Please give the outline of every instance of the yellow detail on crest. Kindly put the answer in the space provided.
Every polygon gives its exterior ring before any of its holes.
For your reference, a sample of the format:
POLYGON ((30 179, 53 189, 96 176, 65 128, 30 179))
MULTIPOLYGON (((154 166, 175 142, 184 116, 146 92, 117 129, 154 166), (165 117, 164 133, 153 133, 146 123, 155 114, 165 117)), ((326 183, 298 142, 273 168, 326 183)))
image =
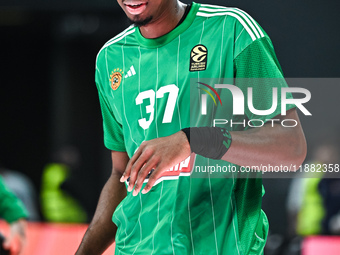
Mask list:
POLYGON ((118 68, 114 69, 111 73, 110 78, 110 83, 111 87, 113 90, 117 90, 121 83, 122 79, 123 72, 122 69, 118 68))

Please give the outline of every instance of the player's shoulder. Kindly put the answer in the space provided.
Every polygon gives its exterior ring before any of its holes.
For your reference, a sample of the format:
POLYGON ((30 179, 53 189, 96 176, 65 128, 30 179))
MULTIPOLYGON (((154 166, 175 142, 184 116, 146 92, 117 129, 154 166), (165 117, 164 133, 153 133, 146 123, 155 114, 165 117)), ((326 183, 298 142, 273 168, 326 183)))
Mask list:
POLYGON ((100 55, 101 56, 104 50, 110 47, 120 46, 121 45, 126 43, 126 38, 132 35, 135 31, 136 27, 133 25, 131 25, 120 33, 115 36, 109 40, 102 46, 97 55, 97 62, 100 55))
POLYGON ((230 7, 214 5, 206 4, 201 4, 197 12, 197 16, 206 18, 211 19, 224 19, 228 22, 232 23, 235 27, 239 27, 247 32, 253 41, 260 38, 264 37, 265 33, 258 23, 254 20, 252 16, 245 11, 239 8, 235 7, 230 7), (224 18, 229 17, 226 19, 224 18))
POLYGON ((208 17, 218 17, 222 16, 222 17, 226 16, 230 16, 238 20, 238 17, 243 17, 241 18, 246 19, 246 17, 250 18, 250 15, 243 10, 239 8, 235 7, 231 7, 215 5, 207 4, 199 4, 199 7, 197 12, 197 16, 208 17))

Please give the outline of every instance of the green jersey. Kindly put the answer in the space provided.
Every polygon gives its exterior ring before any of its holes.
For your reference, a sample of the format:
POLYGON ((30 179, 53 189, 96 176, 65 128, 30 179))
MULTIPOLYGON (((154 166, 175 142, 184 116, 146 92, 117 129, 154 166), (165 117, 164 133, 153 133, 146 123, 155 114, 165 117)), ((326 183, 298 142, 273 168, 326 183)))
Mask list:
POLYGON ((24 205, 21 200, 17 198, 15 194, 10 191, 5 184, 2 177, 0 177, 0 193, 1 197, 0 208, 0 214, 1 218, 5 219, 8 223, 12 223, 21 219, 24 219, 28 217, 28 213, 24 205))
MULTIPOLYGON (((126 151, 130 158, 143 141, 170 135, 185 127, 205 125, 211 126, 213 121, 211 115, 203 114, 197 106, 203 93, 208 92, 206 85, 212 86, 216 81, 234 81, 234 78, 282 78, 282 73, 269 38, 262 29, 247 13, 238 9, 193 3, 185 20, 168 34, 155 39, 145 39, 137 27, 131 26, 105 44, 98 54, 96 66, 96 80, 103 117, 104 133, 104 143, 109 150, 126 151), (201 90, 197 88, 204 83, 201 90)), ((111 220, 119 227, 116 234, 116 255, 147 254, 262 254, 268 228, 266 216, 261 210, 262 192, 262 179, 237 178, 233 174, 227 178, 212 178, 210 174, 200 173, 193 179, 194 166, 216 163, 226 166, 233 165, 229 162, 206 159, 200 156, 192 156, 163 173, 154 186, 147 194, 140 194, 135 197, 130 193, 117 207, 111 220)), ((231 94, 222 89, 218 90, 221 105, 214 104, 213 99, 208 102, 207 111, 215 112, 215 116, 229 119, 233 118, 231 94)), ((273 84, 254 86, 254 97, 253 104, 256 109, 268 109, 272 107, 271 96, 273 84)), ((247 120, 256 119, 266 120, 280 114, 280 107, 276 107, 268 116, 256 116, 246 107, 244 116, 247 120)), ((235 82, 235 86, 245 91, 248 82, 235 82)), ((248 129, 242 125, 225 127, 229 130, 237 130, 248 129)), ((275 86, 286 86, 284 82, 275 86)))

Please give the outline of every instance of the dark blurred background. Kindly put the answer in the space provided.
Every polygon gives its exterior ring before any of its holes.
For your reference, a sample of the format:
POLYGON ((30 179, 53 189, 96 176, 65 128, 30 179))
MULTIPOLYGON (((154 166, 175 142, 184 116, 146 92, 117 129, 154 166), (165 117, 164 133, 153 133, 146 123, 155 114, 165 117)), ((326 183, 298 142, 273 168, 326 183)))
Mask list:
MULTIPOLYGON (((110 152, 103 146, 102 122, 96 88, 94 82, 94 70, 96 55, 103 44, 126 27, 128 23, 116 1, 112 0, 24 0, 1 0, 0 5, 0 53, 1 59, 0 114, 0 162, 3 167, 16 170, 30 177, 37 191, 40 191, 42 171, 48 163, 52 162, 55 151, 70 144, 79 150, 80 164, 73 169, 69 188, 86 209, 91 219, 102 186, 110 173, 110 152)), ((207 0, 199 2, 242 8, 257 20, 270 36, 286 77, 305 78, 320 78, 339 77, 340 73, 339 67, 340 53, 339 49, 340 33, 338 33, 340 2, 333 0, 291 0, 281 1, 259 0, 226 1, 222 0, 207 0)), ((340 87, 335 83, 333 87, 313 86, 312 99, 307 108, 314 114, 312 118, 302 118, 305 131, 310 149, 315 144, 320 133, 336 130, 340 125, 338 116, 340 87)), ((264 208, 268 214, 272 232, 285 233, 287 224, 286 211, 282 210, 291 180, 285 179, 275 180, 265 179, 264 183, 267 191, 264 200, 264 208)))

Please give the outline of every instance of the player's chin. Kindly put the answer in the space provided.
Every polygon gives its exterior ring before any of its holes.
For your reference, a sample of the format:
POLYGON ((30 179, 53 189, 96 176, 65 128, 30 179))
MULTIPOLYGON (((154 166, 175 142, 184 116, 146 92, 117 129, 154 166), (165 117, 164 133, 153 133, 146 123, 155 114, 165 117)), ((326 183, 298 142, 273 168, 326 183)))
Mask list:
POLYGON ((138 27, 144 26, 148 24, 152 21, 153 17, 151 16, 145 18, 141 18, 141 17, 136 16, 134 17, 128 17, 131 24, 132 24, 138 27))

